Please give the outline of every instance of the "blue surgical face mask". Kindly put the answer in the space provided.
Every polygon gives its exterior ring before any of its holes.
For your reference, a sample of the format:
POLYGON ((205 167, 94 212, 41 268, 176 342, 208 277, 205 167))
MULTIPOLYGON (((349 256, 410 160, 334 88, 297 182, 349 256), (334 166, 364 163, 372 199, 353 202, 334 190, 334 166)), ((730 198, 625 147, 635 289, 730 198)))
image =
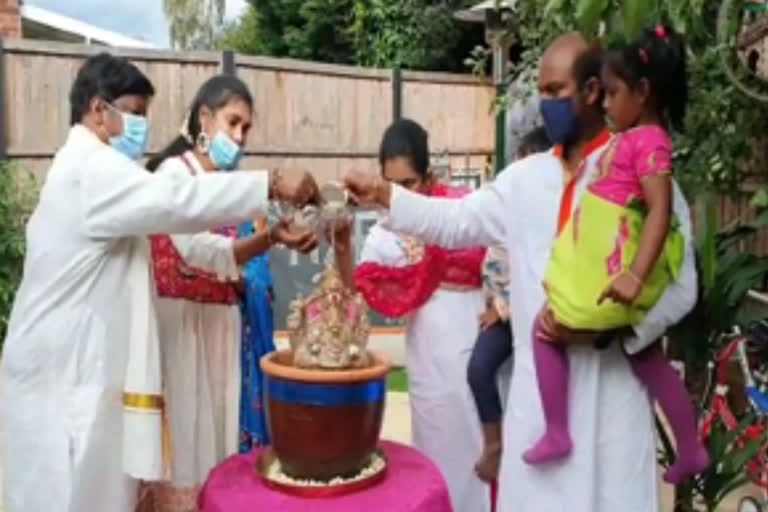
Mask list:
POLYGON ((567 98, 549 99, 544 99, 540 100, 540 110, 550 141, 555 144, 562 144, 572 142, 578 134, 578 120, 573 108, 572 97, 567 98))
POLYGON ((236 169, 243 153, 242 147, 234 141, 224 132, 218 131, 211 141, 209 151, 209 155, 213 163, 217 169, 229 171, 236 169))
POLYGON ((123 112, 110 105, 122 118, 123 130, 121 135, 110 138, 109 142, 111 146, 131 159, 136 160, 142 156, 146 148, 148 137, 148 123, 146 117, 123 112))

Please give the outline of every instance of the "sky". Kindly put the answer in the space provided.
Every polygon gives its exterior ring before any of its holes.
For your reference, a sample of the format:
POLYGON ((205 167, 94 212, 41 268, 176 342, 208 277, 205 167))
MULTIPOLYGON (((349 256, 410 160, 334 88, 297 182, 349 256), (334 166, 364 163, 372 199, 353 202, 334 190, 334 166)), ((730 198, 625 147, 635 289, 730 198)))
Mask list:
MULTIPOLYGON (((136 37, 153 43, 162 47, 169 47, 168 23, 163 12, 162 0, 71 0, 66 3, 59 0, 24 0, 25 4, 44 8, 77 19, 104 29, 115 31, 127 36, 136 37)), ((246 4, 245 0, 226 0, 226 18, 231 19, 236 18, 246 4)))

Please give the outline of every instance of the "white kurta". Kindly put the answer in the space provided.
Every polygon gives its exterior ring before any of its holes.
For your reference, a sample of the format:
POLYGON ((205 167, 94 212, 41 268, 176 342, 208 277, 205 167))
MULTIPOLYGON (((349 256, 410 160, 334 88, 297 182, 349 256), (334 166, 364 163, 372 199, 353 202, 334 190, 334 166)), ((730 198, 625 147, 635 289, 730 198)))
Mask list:
MULTIPOLYGON (((510 257, 510 305, 515 347, 514 369, 504 420, 504 450, 500 478, 499 512, 655 512, 659 509, 654 430, 649 400, 641 385, 633 376, 621 348, 616 344, 604 352, 585 347, 569 348, 570 372, 570 422, 575 445, 573 455, 557 466, 529 467, 521 459, 521 454, 537 440, 544 428, 532 352, 532 328, 535 316, 546 300, 541 284, 556 230, 558 210, 563 188, 563 170, 560 162, 551 152, 532 156, 513 164, 490 185, 460 200, 428 199, 398 188, 394 191, 388 227, 446 247, 505 244, 510 257)), ((683 196, 675 185, 674 205, 687 245, 680 279, 668 287, 662 298, 635 330, 637 337, 624 343, 628 351, 637 351, 655 341, 667 327, 680 319, 694 305, 697 289, 689 210, 683 196)), ((588 157, 585 175, 576 192, 580 194, 596 171, 596 162, 604 146, 588 157)))
POLYGON ((233 173, 192 178, 188 172, 170 172, 153 175, 103 143, 83 126, 75 126, 54 160, 26 233, 27 248, 24 275, 12 310, 0 371, 4 512, 36 512, 131 511, 136 500, 135 483, 124 475, 122 464, 122 394, 125 375, 130 314, 127 275, 136 238, 155 232, 197 232, 211 227, 255 217, 266 210, 268 185, 266 173, 233 173))
MULTIPOLYGON (((226 457, 237 451, 239 423, 241 319, 238 305, 200 303, 183 299, 159 297, 157 301, 158 324, 163 363, 166 405, 169 416, 173 449, 172 458, 172 482, 175 486, 187 488, 202 484, 212 468, 226 457)), ((233 247, 234 239, 208 231, 195 234, 171 234, 172 242, 187 265, 216 274, 222 281, 234 282, 239 278, 239 269, 234 258, 233 247)), ((156 172, 189 172, 182 158, 176 157, 165 161, 156 172)), ((186 158, 195 168, 196 176, 204 175, 205 171, 191 152, 186 158)))
MULTIPOLYGON (((474 466, 482 451, 482 439, 480 422, 466 377, 470 355, 479 330, 478 319, 484 308, 484 297, 481 290, 461 292, 438 289, 428 302, 407 317, 406 344, 406 361, 409 384, 413 445, 429 457, 440 469, 447 482, 455 512, 487 512, 490 508, 490 488, 477 478, 474 472, 474 466)), ((373 227, 365 241, 360 260, 395 266, 408 264, 408 257, 397 235, 378 226, 373 227)))

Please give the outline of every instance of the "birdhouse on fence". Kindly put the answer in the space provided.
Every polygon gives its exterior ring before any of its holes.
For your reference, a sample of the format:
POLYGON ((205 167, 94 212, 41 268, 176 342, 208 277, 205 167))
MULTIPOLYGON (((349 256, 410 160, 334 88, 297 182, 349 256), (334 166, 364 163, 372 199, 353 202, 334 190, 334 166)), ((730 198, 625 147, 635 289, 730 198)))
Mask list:
POLYGON ((740 59, 752 74, 762 79, 768 80, 768 14, 763 8, 762 12, 755 12, 758 10, 752 10, 752 12, 745 13, 741 34, 737 37, 737 49, 740 59))

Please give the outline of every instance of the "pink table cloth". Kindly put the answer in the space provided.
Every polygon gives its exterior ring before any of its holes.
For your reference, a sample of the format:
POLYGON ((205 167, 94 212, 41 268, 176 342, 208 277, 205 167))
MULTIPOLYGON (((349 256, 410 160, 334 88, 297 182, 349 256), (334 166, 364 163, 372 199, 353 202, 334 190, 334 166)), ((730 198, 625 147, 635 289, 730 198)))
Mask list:
POLYGON ((307 499, 286 495, 270 489, 263 484, 255 468, 255 461, 261 450, 256 450, 250 454, 232 456, 213 469, 199 496, 199 504, 202 512, 430 512, 452 512, 448 489, 442 476, 434 464, 416 450, 398 443, 384 441, 380 444, 388 459, 388 470, 384 481, 368 489, 349 495, 332 498, 307 499))

